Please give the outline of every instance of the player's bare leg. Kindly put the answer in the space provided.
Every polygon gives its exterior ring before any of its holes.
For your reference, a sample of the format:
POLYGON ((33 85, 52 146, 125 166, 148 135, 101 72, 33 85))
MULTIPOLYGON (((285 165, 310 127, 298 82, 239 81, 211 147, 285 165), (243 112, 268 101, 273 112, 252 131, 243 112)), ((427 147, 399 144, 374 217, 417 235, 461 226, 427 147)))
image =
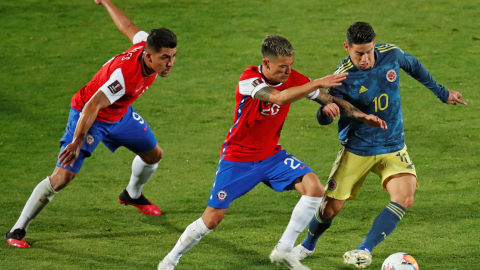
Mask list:
POLYGON ((189 225, 183 233, 170 253, 160 262, 158 266, 158 270, 173 270, 178 263, 183 254, 185 253, 201 240, 203 236, 204 236, 210 232, 220 224, 228 209, 222 209, 214 208, 207 206, 207 208, 204 212, 201 218, 198 219, 189 225))
POLYGON ((414 195, 417 183, 414 175, 405 173, 401 173, 392 176, 385 180, 384 184, 391 197, 391 201, 387 206, 375 219, 367 235, 357 250, 350 251, 344 254, 344 262, 350 264, 354 265, 360 268, 364 268, 369 265, 370 265, 372 257, 370 253, 374 248, 393 232, 397 225, 403 217, 407 210, 413 205, 414 199, 414 195))
POLYGON ((282 264, 292 269, 309 269, 309 268, 301 264, 292 251, 296 240, 301 232, 304 230, 314 215, 316 210, 320 204, 324 193, 324 188, 317 176, 312 171, 297 180, 295 183, 295 189, 300 192, 302 196, 292 212, 292 215, 288 225, 284 233, 276 246, 273 250, 270 256, 271 261, 278 264, 282 264))
POLYGON ((34 218, 40 213, 59 191, 68 185, 75 177, 76 173, 57 166, 52 174, 37 185, 27 202, 19 218, 11 230, 5 236, 6 241, 12 246, 23 248, 31 246, 25 241, 25 235, 29 225, 34 218))
POLYGON ((318 240, 321 236, 331 225, 333 218, 338 214, 345 204, 346 200, 339 200, 326 196, 325 196, 317 210, 314 217, 311 220, 309 224, 308 233, 306 237, 301 244, 297 245, 292 251, 297 259, 301 260, 313 254, 318 240))
POLYGON ((143 187, 151 178, 163 156, 163 151, 158 144, 151 150, 146 152, 138 153, 137 154, 132 163, 132 173, 129 184, 126 189, 121 192, 119 196, 119 200, 121 204, 132 205, 138 208, 143 213, 147 215, 161 215, 160 209, 143 195, 142 192, 143 187))

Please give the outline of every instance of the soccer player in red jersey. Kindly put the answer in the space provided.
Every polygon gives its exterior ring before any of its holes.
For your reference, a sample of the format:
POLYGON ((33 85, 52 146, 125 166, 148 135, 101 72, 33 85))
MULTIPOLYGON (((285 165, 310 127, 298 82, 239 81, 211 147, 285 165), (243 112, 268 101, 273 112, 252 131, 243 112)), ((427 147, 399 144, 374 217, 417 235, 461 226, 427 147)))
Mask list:
POLYGON ((103 5, 107 10, 118 28, 133 42, 133 46, 110 60, 97 72, 91 81, 73 96, 66 131, 60 142, 61 149, 56 166, 52 174, 38 184, 28 200, 18 220, 11 230, 5 236, 6 240, 10 245, 18 247, 30 247, 24 237, 31 221, 36 217, 61 189, 68 185, 70 181, 74 179, 82 166, 84 159, 90 156, 101 140, 113 153, 119 146, 124 146, 136 154, 132 164, 132 173, 128 187, 119 194, 120 203, 137 207, 141 212, 147 215, 161 215, 161 210, 142 195, 142 187, 148 182, 155 171, 163 155, 163 151, 158 144, 152 131, 144 119, 132 108, 131 104, 148 89, 158 76, 167 77, 173 66, 175 60, 177 39, 173 32, 165 28, 155 29, 149 34, 141 30, 132 23, 128 17, 108 0, 95 0, 96 4, 103 5))
POLYGON ((205 212, 202 216, 188 226, 173 249, 159 264, 158 269, 174 269, 182 255, 197 243, 221 222, 231 202, 247 193, 261 182, 278 192, 295 189, 303 195, 294 209, 289 223, 282 237, 270 255, 271 261, 282 264, 293 269, 309 269, 298 261, 291 252, 296 239, 309 223, 321 201, 325 189, 311 168, 292 155, 286 153, 278 143, 281 131, 291 103, 305 97, 323 104, 336 103, 337 107, 331 106, 333 109, 322 112, 333 118, 341 113, 375 127, 386 128, 384 121, 372 115, 366 115, 343 100, 333 97, 318 89, 341 85, 347 74, 330 75, 313 81, 293 69, 294 51, 289 41, 280 35, 267 36, 262 45, 262 65, 248 67, 241 75, 235 94, 236 104, 234 122, 221 148, 220 160, 205 212))

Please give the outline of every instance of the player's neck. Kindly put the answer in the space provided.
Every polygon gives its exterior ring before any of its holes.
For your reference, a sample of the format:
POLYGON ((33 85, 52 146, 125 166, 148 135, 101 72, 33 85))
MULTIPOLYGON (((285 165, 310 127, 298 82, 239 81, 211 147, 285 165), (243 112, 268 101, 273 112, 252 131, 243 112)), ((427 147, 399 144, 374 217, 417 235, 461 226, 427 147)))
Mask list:
POLYGON ((144 59, 144 58, 143 54, 141 59, 142 67, 142 72, 145 77, 149 77, 150 76, 154 73, 155 73, 155 71, 147 66, 144 59))

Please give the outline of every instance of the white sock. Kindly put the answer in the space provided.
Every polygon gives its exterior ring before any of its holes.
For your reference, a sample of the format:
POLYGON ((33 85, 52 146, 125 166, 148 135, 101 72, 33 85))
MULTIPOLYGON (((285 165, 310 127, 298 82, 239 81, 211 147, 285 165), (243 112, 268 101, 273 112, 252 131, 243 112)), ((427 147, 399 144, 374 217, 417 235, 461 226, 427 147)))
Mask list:
POLYGON ((207 228, 202 218, 201 217, 195 221, 188 226, 181 236, 172 250, 167 256, 168 256, 170 260, 177 264, 182 255, 185 253, 202 239, 202 237, 212 231, 207 228))
POLYGON ((315 214, 317 207, 321 204, 322 197, 312 197, 303 195, 295 207, 288 225, 277 246, 277 250, 284 252, 289 252, 293 249, 295 242, 299 235, 306 227, 309 223, 315 214))
POLYGON ((36 187, 32 193, 25 206, 19 218, 14 226, 11 231, 19 228, 23 228, 27 230, 30 223, 45 207, 53 198, 58 192, 55 191, 51 185, 49 177, 40 182, 36 187))
POLYGON ((128 193, 132 199, 138 199, 141 195, 143 187, 150 179, 153 174, 157 168, 159 163, 153 164, 147 164, 137 155, 134 159, 132 165, 132 173, 129 184, 126 189, 128 193))

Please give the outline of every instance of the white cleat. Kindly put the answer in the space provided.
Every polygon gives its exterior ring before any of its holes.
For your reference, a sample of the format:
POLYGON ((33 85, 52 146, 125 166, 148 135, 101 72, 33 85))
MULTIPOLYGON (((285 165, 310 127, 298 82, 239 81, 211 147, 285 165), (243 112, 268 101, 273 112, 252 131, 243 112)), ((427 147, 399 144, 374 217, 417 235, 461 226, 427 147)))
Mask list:
POLYGON ((292 251, 293 255, 300 261, 309 256, 316 250, 309 250, 306 248, 301 244, 298 244, 292 251))
POLYGON ((353 265, 358 268, 365 268, 371 264, 372 260, 372 256, 369 251, 365 250, 353 250, 346 252, 343 256, 345 265, 346 264, 348 264, 353 265))
POLYGON ((272 263, 276 263, 278 265, 283 265, 291 269, 298 270, 311 270, 311 269, 301 264, 298 259, 294 256, 293 252, 279 252, 275 246, 269 257, 272 263))
POLYGON ((174 270, 176 264, 169 259, 167 255, 159 264, 157 269, 160 270, 174 270))

